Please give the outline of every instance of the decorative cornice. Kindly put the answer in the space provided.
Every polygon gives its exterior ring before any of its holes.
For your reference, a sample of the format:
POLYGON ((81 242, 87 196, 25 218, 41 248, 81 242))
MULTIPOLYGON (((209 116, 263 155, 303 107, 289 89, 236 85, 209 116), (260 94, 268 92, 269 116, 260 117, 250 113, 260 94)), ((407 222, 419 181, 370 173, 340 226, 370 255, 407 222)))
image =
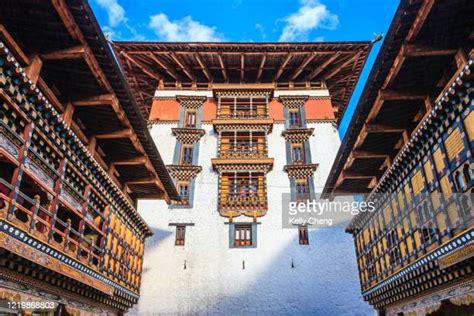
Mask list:
POLYGON ((289 96, 281 96, 280 95, 279 100, 283 105, 284 107, 294 109, 303 107, 307 100, 308 100, 308 96, 303 96, 305 95, 299 96, 291 96, 287 95, 289 96))
POLYGON ((244 131, 248 130, 257 131, 262 131, 268 134, 272 131, 273 119, 267 118, 269 119, 248 119, 244 120, 244 119, 240 120, 230 119, 216 119, 212 121, 215 130, 218 134, 222 131, 244 131))
POLYGON ((203 104, 207 99, 207 97, 203 96, 185 96, 180 95, 176 96, 176 98, 179 102, 181 106, 187 108, 192 109, 196 109, 202 106, 203 104))
POLYGON ((273 158, 255 159, 228 159, 212 158, 211 162, 214 168, 218 173, 239 171, 243 172, 247 171, 268 173, 272 169, 273 165, 273 158))
POLYGON ((295 128, 293 129, 289 129, 282 131, 282 135, 285 139, 286 141, 293 142, 301 142, 308 141, 311 136, 313 135, 314 129, 315 128, 295 128))
POLYGON ((177 141, 188 144, 191 144, 195 142, 198 142, 200 139, 205 133, 204 129, 188 128, 172 128, 172 135, 176 137, 177 141))
POLYGON ((217 89, 213 91, 216 97, 263 97, 270 98, 273 92, 273 89, 217 89))
POLYGON ((190 165, 167 165, 167 168, 169 172, 172 177, 179 181, 189 181, 195 178, 200 171, 202 170, 202 166, 190 165))
POLYGON ((288 173, 288 176, 297 179, 306 179, 312 176, 316 170, 318 166, 318 164, 297 164, 293 165, 285 165, 284 167, 284 171, 288 173))
POLYGON ((384 280, 362 293, 363 297, 376 296, 386 292, 391 286, 393 287, 400 278, 406 277, 411 278, 419 274, 419 271, 424 269, 424 267, 433 263, 434 262, 438 262, 441 257, 453 253, 469 244, 471 244, 474 239, 474 230, 470 229, 464 233, 459 235, 412 263, 404 267, 384 280))

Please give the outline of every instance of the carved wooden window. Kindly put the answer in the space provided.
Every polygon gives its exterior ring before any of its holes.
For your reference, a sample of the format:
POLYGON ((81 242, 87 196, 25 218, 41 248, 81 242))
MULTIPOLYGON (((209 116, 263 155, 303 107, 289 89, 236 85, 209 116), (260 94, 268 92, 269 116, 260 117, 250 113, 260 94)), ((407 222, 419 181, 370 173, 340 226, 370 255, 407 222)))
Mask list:
POLYGON ((194 110, 186 110, 185 113, 185 117, 184 126, 189 128, 193 128, 196 127, 196 111, 194 110))
POLYGON ((305 202, 306 200, 310 199, 310 193, 309 189, 308 182, 307 180, 298 180, 296 183, 295 188, 296 186, 296 200, 305 202))
POLYGON ((304 146, 302 143, 298 143, 296 144, 292 144, 292 163, 295 164, 304 164, 305 160, 304 150, 304 146))
POLYGON ((183 204, 187 204, 189 200, 189 184, 187 183, 179 183, 178 186, 178 191, 181 199, 181 203, 183 204))
POLYGON ((307 225, 302 225, 298 227, 299 237, 299 244, 302 245, 307 245, 309 244, 308 229, 307 225))
POLYGON ((289 124, 290 128, 296 128, 301 127, 301 119, 299 111, 299 109, 290 109, 289 112, 289 124))
POLYGON ((181 151, 180 163, 184 165, 192 165, 193 161, 193 149, 192 145, 183 145, 181 151))
POLYGON ((178 246, 184 246, 185 242, 185 232, 186 226, 184 225, 177 225, 176 228, 176 236, 175 245, 178 246))
POLYGON ((246 225, 236 225, 235 228, 234 242, 234 246, 238 247, 243 246, 251 246, 252 244, 252 226, 253 225, 250 224, 246 225))

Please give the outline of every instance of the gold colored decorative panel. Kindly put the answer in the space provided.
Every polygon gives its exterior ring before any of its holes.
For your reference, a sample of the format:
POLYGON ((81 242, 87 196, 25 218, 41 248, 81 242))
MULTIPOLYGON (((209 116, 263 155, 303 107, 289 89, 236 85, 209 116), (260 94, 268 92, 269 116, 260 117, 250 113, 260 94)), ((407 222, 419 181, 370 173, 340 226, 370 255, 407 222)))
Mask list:
POLYGON ((424 186, 423 176, 421 170, 417 171, 419 172, 416 172, 412 179, 411 179, 413 190, 415 196, 417 195, 423 190, 424 186))
POLYGON ((445 144, 447 155, 449 160, 454 160, 464 148, 464 145, 459 127, 453 130, 453 131, 444 142, 445 144))
POLYGON ((445 165, 442 155, 441 151, 439 148, 434 152, 433 157, 435 164, 435 165, 437 172, 441 172, 444 169, 445 165))
POLYGON ((474 113, 472 110, 466 117, 464 120, 464 124, 466 132, 470 141, 473 141, 474 139, 474 113))

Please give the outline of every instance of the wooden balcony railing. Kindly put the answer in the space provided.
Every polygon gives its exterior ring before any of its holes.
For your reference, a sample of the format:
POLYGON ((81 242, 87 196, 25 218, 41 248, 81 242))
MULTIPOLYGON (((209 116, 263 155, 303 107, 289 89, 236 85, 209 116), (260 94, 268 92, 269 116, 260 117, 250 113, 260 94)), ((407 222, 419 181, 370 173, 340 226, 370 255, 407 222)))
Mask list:
POLYGON ((237 144, 232 143, 228 149, 220 151, 220 157, 225 158, 265 158, 267 155, 266 151, 261 148, 263 146, 259 146, 259 144, 255 143, 241 142, 243 143, 235 143, 237 144))
POLYGON ((224 200, 222 201, 220 206, 227 209, 236 209, 234 210, 243 209, 266 209, 267 205, 267 201, 266 198, 259 196, 255 193, 251 193, 252 188, 249 188, 249 192, 243 193, 231 193, 227 194, 224 200))
POLYGON ((218 118, 223 119, 259 119, 268 118, 268 115, 265 113, 259 113, 252 111, 232 111, 228 113, 221 113, 218 117, 218 118))

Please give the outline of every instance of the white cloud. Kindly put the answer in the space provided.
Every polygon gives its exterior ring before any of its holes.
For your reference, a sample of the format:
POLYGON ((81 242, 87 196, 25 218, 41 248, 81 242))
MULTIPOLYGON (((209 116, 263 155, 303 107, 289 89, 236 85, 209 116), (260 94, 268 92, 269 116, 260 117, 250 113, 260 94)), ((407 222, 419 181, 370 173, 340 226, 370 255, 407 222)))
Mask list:
POLYGON ((115 27, 124 22, 126 22, 125 10, 124 9, 118 2, 118 0, 97 0, 98 5, 106 11, 108 15, 109 23, 110 27, 115 27))
POLYGON ((317 0, 300 0, 301 5, 298 11, 284 18, 285 25, 278 41, 284 41, 307 40, 310 32, 319 28, 329 29, 331 30, 336 28, 339 22, 338 16, 330 12, 326 6, 317 0))
POLYGON ((176 42, 188 41, 203 42, 214 42, 223 41, 223 37, 217 33, 215 27, 205 25, 193 20, 191 16, 187 16, 179 20, 170 21, 166 14, 160 13, 150 17, 149 26, 159 38, 160 40, 176 42))
POLYGON ((255 28, 260 32, 261 38, 263 40, 267 39, 266 38, 266 34, 265 29, 260 23, 256 23, 258 24, 255 24, 255 28))

